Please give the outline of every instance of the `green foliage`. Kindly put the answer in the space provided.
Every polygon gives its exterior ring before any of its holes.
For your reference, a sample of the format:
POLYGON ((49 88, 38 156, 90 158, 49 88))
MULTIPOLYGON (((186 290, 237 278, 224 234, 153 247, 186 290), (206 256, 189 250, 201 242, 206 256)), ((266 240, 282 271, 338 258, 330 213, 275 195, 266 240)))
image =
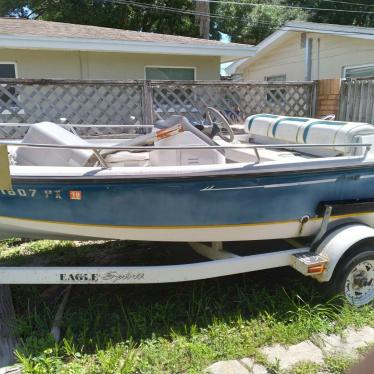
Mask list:
POLYGON ((226 20, 217 20, 217 26, 219 30, 230 35, 233 42, 256 44, 286 23, 287 21, 298 20, 325 23, 333 23, 345 25, 368 26, 374 26, 374 15, 367 14, 367 11, 374 11, 372 0, 359 1, 363 4, 368 4, 368 6, 362 6, 343 4, 336 2, 327 2, 323 0, 295 0, 291 1, 287 0, 243 0, 242 3, 258 3, 258 6, 243 6, 221 3, 216 12, 223 16, 236 18, 226 20), (351 10, 360 11, 360 13, 341 12, 338 10, 351 10), (274 5, 285 6, 290 5, 296 8, 279 7, 266 5, 274 5), (304 8, 320 8, 328 10, 313 10, 304 8))
POLYGON ((0 16, 15 16, 25 18, 27 18, 30 11, 25 7, 28 3, 27 1, 19 0, 1 0, 0 3, 0 16))
POLYGON ((367 4, 367 6, 363 5, 358 5, 353 1, 347 1, 352 4, 344 4, 337 2, 331 2, 323 0, 299 0, 290 2, 285 0, 284 3, 292 4, 298 6, 328 9, 331 11, 319 10, 308 10, 308 21, 326 23, 372 27, 374 26, 374 14, 368 14, 367 11, 374 11, 373 2, 372 0, 361 0, 356 2, 360 4, 367 4), (347 10, 360 11, 360 13, 353 13, 341 11, 339 10, 347 10))
POLYGON ((292 374, 318 374, 321 365, 311 362, 300 362, 292 368, 292 374))
POLYGON ((335 356, 330 356, 325 359, 325 365, 330 373, 333 374, 343 374, 347 372, 347 370, 351 368, 357 361, 357 359, 350 356, 349 356, 333 355, 335 356))
POLYGON ((280 5, 283 1, 275 0, 270 1, 252 0, 244 0, 243 3, 259 3, 256 7, 245 6, 241 6, 230 4, 221 4, 217 10, 219 14, 228 17, 234 17, 230 19, 217 20, 217 26, 219 30, 231 36, 231 41, 239 43, 257 44, 266 37, 279 28, 288 21, 293 20, 306 20, 308 15, 303 10, 295 9, 290 9, 275 7, 270 7, 263 4, 276 4, 280 5))
MULTIPOLYGON (((22 17, 37 18, 43 20, 91 25, 122 29, 198 37, 199 35, 199 27, 195 20, 194 16, 181 14, 181 15, 156 9, 148 9, 126 4, 117 4, 109 1, 95 0, 31 0, 27 1, 23 0, 3 0, 0 3, 0 15, 14 15, 22 17), (31 14, 28 14, 28 10, 31 10, 31 14)), ((193 11, 195 8, 195 2, 191 0, 161 0, 155 3, 159 6, 174 7, 183 10, 193 11)), ((139 0, 138 3, 148 5, 156 4, 149 0, 139 0)), ((213 37, 218 38, 218 33, 213 30, 213 37)), ((216 5, 211 5, 212 12, 215 11, 216 5)))

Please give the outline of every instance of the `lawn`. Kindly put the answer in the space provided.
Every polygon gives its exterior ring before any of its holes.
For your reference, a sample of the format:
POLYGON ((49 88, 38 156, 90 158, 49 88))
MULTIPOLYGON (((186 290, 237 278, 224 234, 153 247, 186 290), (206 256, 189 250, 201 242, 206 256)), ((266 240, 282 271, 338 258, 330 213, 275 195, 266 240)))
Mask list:
MULTIPOLYGON (((185 283, 149 285, 74 286, 64 316, 61 343, 55 344, 49 332, 63 288, 46 286, 13 286, 12 290, 18 321, 18 333, 20 340, 17 356, 27 373, 200 373, 213 362, 220 360, 247 357, 261 358, 258 351, 259 347, 276 343, 294 344, 321 332, 332 333, 339 332, 348 326, 374 325, 374 309, 368 306, 358 309, 343 303, 339 300, 324 301, 317 283, 300 275, 291 269, 284 268, 273 270, 185 283)), ((147 258, 147 263, 157 264, 162 256, 168 258, 168 264, 177 263, 186 255, 192 261, 199 261, 198 255, 193 256, 183 244, 112 241, 87 243, 55 241, 25 241, 15 239, 2 242, 0 248, 0 262, 7 265, 24 264, 43 265, 124 264, 141 263, 147 258)), ((337 363, 332 359, 330 365, 334 373, 343 372, 346 365, 341 360, 337 363)), ((315 372, 316 368, 307 365, 295 369, 298 374, 315 372)))

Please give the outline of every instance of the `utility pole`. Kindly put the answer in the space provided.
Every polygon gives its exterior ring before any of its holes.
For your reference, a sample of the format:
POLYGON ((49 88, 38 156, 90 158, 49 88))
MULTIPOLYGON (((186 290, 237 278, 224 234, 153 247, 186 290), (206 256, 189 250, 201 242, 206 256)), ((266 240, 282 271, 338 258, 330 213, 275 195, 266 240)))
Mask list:
POLYGON ((202 13, 202 15, 197 14, 196 17, 196 22, 199 26, 200 32, 200 37, 205 39, 209 39, 210 21, 210 15, 209 17, 210 12, 209 1, 207 0, 196 0, 196 12, 198 13, 202 13))

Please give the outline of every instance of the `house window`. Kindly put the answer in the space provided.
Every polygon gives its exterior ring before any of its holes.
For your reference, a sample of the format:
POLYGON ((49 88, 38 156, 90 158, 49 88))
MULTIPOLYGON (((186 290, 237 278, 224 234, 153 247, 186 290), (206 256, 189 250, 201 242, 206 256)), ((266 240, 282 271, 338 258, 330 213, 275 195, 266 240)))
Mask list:
POLYGON ((0 62, 0 78, 16 78, 16 68, 14 63, 4 63, 0 62))
MULTIPOLYGON (((4 85, 2 86, 6 87, 8 94, 6 93, 0 93, 0 112, 2 113, 4 109, 3 106, 7 107, 7 108, 16 106, 14 99, 12 99, 12 95, 14 98, 16 92, 15 87, 11 86, 4 85)), ((0 63, 0 79, 5 78, 16 78, 16 67, 15 63, 1 62, 0 63)))
POLYGON ((155 67, 151 66, 145 68, 145 78, 148 80, 195 80, 195 67, 155 67))
POLYGON ((374 64, 369 64, 365 65, 355 66, 349 67, 345 67, 343 70, 343 78, 349 78, 370 77, 374 77, 374 64))
POLYGON ((281 75, 277 75, 265 76, 264 79, 266 81, 286 81, 286 74, 279 74, 281 75))

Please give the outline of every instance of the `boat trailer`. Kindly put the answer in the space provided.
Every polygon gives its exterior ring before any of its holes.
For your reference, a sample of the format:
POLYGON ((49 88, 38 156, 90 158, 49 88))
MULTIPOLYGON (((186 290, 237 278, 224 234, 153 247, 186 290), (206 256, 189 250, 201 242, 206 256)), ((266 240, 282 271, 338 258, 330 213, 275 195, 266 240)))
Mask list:
MULTIPOLYGON (((274 250, 261 253, 240 256, 230 251, 225 250, 222 242, 215 242, 211 244, 194 242, 189 244, 192 249, 200 255, 209 260, 203 262, 172 265, 142 266, 70 266, 64 267, 40 266, 36 267, 26 266, 0 266, 0 284, 62 284, 66 285, 83 284, 142 284, 180 282, 198 280, 268 269, 286 266, 291 266, 303 275, 312 277, 321 282, 334 283, 334 290, 343 293, 352 304, 363 305, 374 298, 374 229, 360 222, 341 220, 329 222, 332 210, 337 206, 324 204, 321 216, 323 217, 319 232, 309 244, 304 246, 295 239, 285 240, 291 245, 291 249, 274 250)), ((357 210, 357 203, 351 203, 348 208, 357 210)), ((300 220, 300 230, 307 218, 303 217, 300 220)))
MULTIPOLYGON (((1 287, 1 285, 24 284, 50 284, 67 285, 61 294, 61 299, 51 329, 51 334, 56 341, 60 341, 62 317, 73 285, 92 284, 137 284, 178 282, 198 280, 286 266, 290 266, 306 276, 312 277, 325 285, 328 295, 341 294, 353 305, 359 306, 374 302, 374 229, 359 222, 340 220, 329 223, 333 206, 326 204, 323 208, 323 219, 318 233, 308 245, 303 245, 296 239, 285 240, 293 248, 242 256, 226 250, 221 242, 215 242, 210 244, 193 242, 188 244, 194 251, 209 260, 203 262, 175 265, 139 266, 88 266, 78 267, 72 266, 62 267, 0 266, 0 304, 6 302, 8 292, 8 313, 0 314, 0 325, 6 326, 10 320, 14 320, 14 315, 9 288, 1 287)), ((6 357, 0 357, 0 362, 12 363, 12 346, 10 338, 15 338, 10 335, 0 338, 0 345, 4 352, 8 352, 6 357)), ((300 230, 307 219, 307 218, 303 216, 300 220, 300 230)), ((349 209, 357 210, 357 204, 351 204, 349 209)))

